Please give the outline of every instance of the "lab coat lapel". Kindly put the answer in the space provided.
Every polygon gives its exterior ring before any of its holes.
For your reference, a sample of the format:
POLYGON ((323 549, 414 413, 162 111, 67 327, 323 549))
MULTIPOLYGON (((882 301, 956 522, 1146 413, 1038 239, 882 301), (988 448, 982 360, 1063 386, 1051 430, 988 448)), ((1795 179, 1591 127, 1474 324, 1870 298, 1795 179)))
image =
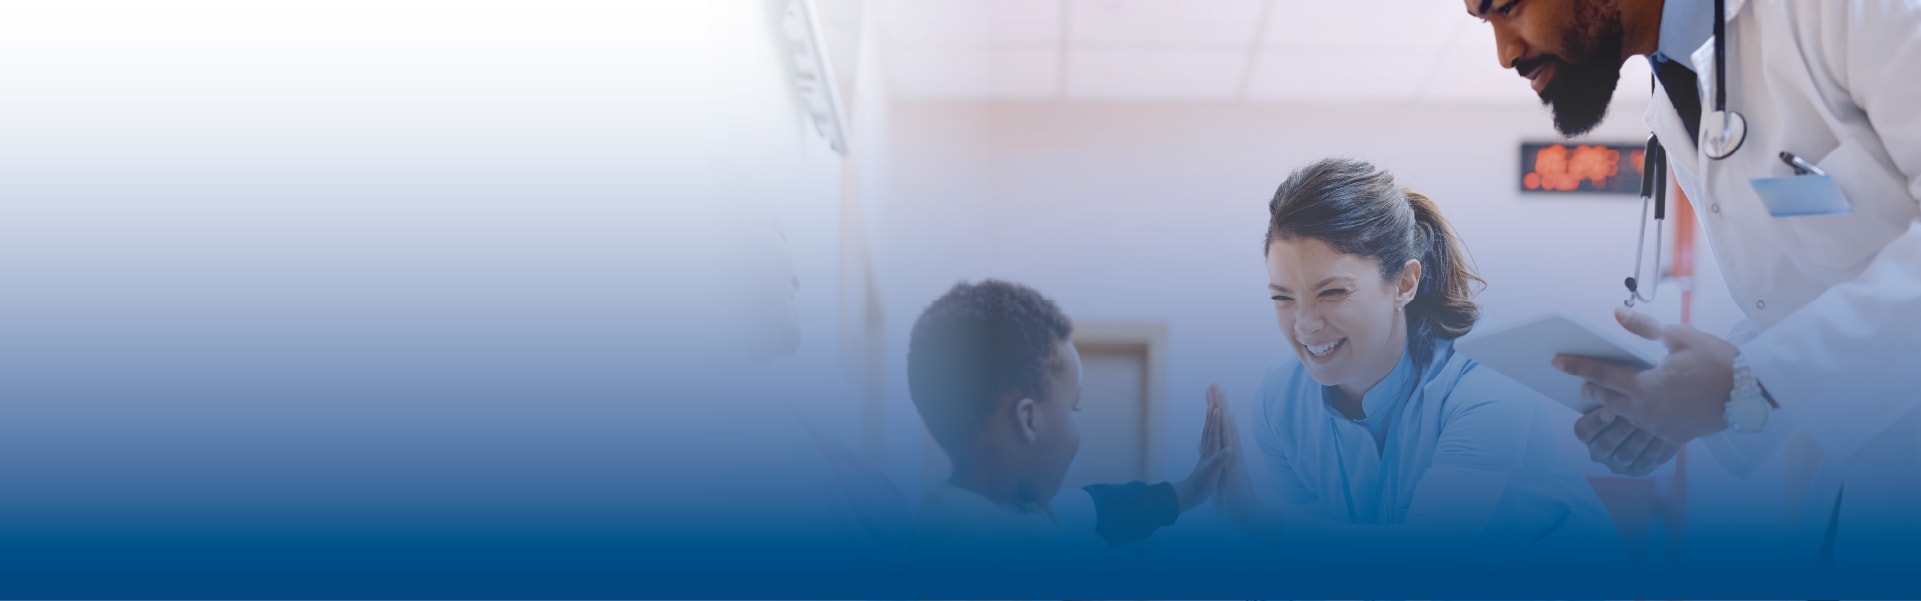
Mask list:
MULTIPOLYGON (((1676 178, 1691 197, 1698 197, 1692 183, 1698 179, 1694 176, 1703 168, 1700 153, 1696 151, 1696 146, 1673 104, 1664 91, 1657 91, 1651 98, 1643 120, 1667 151, 1669 163, 1675 170, 1676 178)), ((1665 181, 1658 185, 1666 185, 1665 181)))
POLYGON ((1668 150, 1669 157, 1673 159, 1695 153, 1695 145, 1677 111, 1663 90, 1657 90, 1650 99, 1647 111, 1644 116, 1644 122, 1652 132, 1668 150))

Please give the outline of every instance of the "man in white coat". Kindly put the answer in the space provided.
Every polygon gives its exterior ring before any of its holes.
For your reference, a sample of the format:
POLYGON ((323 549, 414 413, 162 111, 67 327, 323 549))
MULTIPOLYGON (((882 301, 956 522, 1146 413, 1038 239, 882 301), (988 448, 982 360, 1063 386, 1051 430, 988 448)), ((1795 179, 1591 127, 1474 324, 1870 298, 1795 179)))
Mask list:
POLYGON ((1556 127, 1572 137, 1599 123, 1625 61, 1646 55, 1659 81, 1646 117, 1684 191, 1693 201, 1745 322, 1727 339, 1623 310, 1616 315, 1629 331, 1665 342, 1671 353, 1653 369, 1637 372, 1578 357, 1555 357, 1555 365, 1588 381, 1583 392, 1606 406, 1582 418, 1575 429, 1595 458, 1621 473, 1643 473, 1671 459, 1680 445, 1702 437, 1720 464, 1743 476, 1801 432, 1821 450, 1821 466, 1808 493, 1798 548, 1808 565, 1865 570, 1911 565, 1921 551, 1921 402, 1921 129, 1921 0, 1465 0, 1468 13, 1493 25, 1501 66, 1517 70, 1553 110, 1556 127), (1715 30, 1724 28, 1725 55, 1717 60, 1715 30), (1729 114, 1716 110, 1722 80, 1729 114))

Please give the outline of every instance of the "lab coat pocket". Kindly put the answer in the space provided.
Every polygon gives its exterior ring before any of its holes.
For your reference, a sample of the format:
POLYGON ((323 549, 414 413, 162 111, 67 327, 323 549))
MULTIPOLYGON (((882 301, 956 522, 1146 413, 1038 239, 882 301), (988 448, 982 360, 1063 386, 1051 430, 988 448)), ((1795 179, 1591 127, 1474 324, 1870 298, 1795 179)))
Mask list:
POLYGON ((1813 266, 1838 275, 1851 275, 1860 271, 1888 243, 1907 230, 1915 212, 1914 201, 1908 197, 1896 170, 1884 165, 1855 139, 1848 139, 1815 164, 1830 175, 1853 210, 1847 213, 1774 218, 1793 230, 1813 266))

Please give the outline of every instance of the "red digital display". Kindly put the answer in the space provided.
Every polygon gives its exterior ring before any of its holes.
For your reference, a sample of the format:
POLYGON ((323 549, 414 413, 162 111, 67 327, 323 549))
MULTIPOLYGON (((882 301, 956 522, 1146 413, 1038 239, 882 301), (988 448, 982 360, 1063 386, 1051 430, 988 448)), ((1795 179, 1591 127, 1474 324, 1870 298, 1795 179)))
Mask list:
POLYGON ((1521 148, 1521 190, 1531 192, 1574 192, 1639 194, 1645 148, 1638 144, 1594 144, 1524 143, 1521 148))

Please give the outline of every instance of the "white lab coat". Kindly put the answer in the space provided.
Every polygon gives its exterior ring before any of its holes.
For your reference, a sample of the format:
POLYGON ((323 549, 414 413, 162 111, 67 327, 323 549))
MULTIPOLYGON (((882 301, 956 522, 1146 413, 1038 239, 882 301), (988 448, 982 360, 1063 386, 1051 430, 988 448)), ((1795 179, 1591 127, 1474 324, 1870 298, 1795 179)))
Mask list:
MULTIPOLYGON (((1796 430, 1808 436, 1824 453, 1797 535, 1796 554, 1813 566, 1833 519, 1833 567, 1921 560, 1921 465, 1921 257, 1921 54, 1921 0, 1727 0, 1729 108, 1745 114, 1749 130, 1744 146, 1729 159, 1714 161, 1699 152, 1664 92, 1655 92, 1646 121, 1668 149, 1672 168, 1699 214, 1734 299, 1748 317, 1731 338, 1780 407, 1762 435, 1723 432, 1706 441, 1719 462, 1742 476, 1773 454, 1796 430), (1852 214, 1772 218, 1748 180, 1793 175, 1777 154, 1791 151, 1830 173, 1852 205, 1852 214), (1845 487, 1837 518, 1835 497, 1845 487)), ((1713 122, 1714 48, 1711 40, 1690 56, 1703 93, 1703 132, 1713 122)))

